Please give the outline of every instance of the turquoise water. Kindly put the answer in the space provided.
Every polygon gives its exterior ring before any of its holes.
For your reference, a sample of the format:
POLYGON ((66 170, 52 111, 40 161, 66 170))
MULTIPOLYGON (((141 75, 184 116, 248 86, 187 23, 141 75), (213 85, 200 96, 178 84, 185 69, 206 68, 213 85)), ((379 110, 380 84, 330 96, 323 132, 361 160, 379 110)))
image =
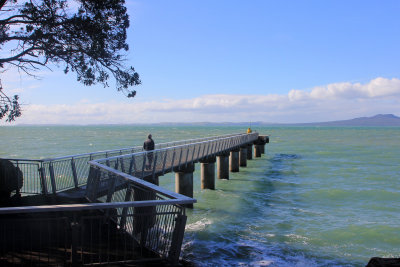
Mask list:
MULTIPOLYGON (((230 180, 216 180, 216 190, 200 190, 200 166, 196 165, 194 176, 194 195, 198 202, 193 210, 188 210, 188 221, 183 248, 183 257, 200 266, 364 266, 372 256, 400 258, 400 128, 357 128, 272 127, 256 129, 263 134, 269 134, 271 143, 266 145, 266 155, 248 162, 248 167, 240 169, 240 173, 230 173, 230 180)), ((40 158, 73 154, 140 145, 150 131, 157 142, 161 142, 245 131, 239 127, 157 127, 111 126, 23 126, 17 127, 0 127, 0 157, 40 158)), ((159 178, 161 186, 174 190, 174 174, 169 174, 159 178)))

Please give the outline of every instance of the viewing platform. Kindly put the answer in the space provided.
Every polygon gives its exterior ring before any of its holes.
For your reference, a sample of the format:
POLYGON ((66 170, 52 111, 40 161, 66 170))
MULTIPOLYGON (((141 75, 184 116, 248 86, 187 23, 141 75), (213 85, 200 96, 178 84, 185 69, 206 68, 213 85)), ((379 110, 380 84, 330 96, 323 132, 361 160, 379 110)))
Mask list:
POLYGON ((14 179, 19 181, 23 178, 23 184, 15 183, 10 203, 19 207, 8 207, 0 208, 0 228, 3 233, 0 238, 0 263, 12 265, 29 264, 64 265, 80 265, 136 263, 144 261, 167 261, 172 264, 178 263, 186 222, 185 208, 192 208, 196 201, 193 197, 193 173, 197 162, 201 165, 201 189, 215 189, 215 179, 229 179, 229 172, 238 172, 241 167, 247 167, 247 161, 264 153, 265 144, 269 142, 268 136, 260 136, 257 132, 248 134, 234 134, 158 144, 153 151, 143 151, 143 147, 136 147, 40 160, 14 159, 1 159, 11 162, 14 166, 14 179), (175 172, 175 193, 158 186, 160 177, 170 172, 175 172), (33 200, 34 205, 29 205, 29 200, 33 200))

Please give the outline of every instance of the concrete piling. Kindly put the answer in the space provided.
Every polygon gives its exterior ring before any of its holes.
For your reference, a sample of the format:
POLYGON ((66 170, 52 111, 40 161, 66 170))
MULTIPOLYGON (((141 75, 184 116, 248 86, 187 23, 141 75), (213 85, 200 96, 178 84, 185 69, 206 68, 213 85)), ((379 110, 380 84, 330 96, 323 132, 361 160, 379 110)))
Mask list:
POLYGON ((247 149, 247 160, 252 160, 253 152, 252 153, 253 144, 248 144, 247 149))
MULTIPOLYGON (((194 168, 194 163, 189 163, 185 166, 181 166, 181 167, 174 168, 175 174, 175 192, 189 197, 193 198, 193 174, 195 167, 194 168)), ((188 207, 186 208, 193 208, 193 204, 188 204, 184 206, 188 207)))
POLYGON ((265 144, 268 143, 269 143, 269 136, 259 136, 257 140, 254 143, 255 147, 254 148, 254 157, 260 157, 262 156, 260 155, 265 153, 265 144))
POLYGON ((225 153, 227 154, 224 154, 217 156, 217 175, 218 179, 229 179, 229 154, 225 153))
POLYGON ((259 136, 259 140, 260 139, 262 143, 261 154, 265 154, 265 144, 269 143, 269 136, 259 136))
POLYGON ((260 157, 261 157, 261 149, 262 145, 256 144, 255 143, 254 150, 254 156, 255 158, 260 157))
POLYGON ((208 157, 207 159, 199 161, 201 162, 201 189, 210 189, 214 190, 215 188, 215 167, 216 157, 208 157))
POLYGON ((239 172, 239 148, 235 149, 230 151, 229 163, 230 171, 233 172, 239 172))
POLYGON ((246 167, 247 165, 247 145, 243 146, 240 147, 239 156, 239 163, 240 167, 246 167))

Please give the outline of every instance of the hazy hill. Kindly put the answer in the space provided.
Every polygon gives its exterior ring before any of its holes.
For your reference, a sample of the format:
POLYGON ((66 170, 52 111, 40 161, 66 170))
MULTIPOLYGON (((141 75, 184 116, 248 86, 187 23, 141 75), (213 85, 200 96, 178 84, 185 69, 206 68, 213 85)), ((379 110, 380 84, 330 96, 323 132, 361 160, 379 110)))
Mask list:
POLYGON ((363 117, 346 120, 326 122, 308 123, 297 124, 297 125, 318 126, 400 126, 400 117, 398 117, 392 114, 380 114, 370 117, 363 117))
POLYGON ((346 120, 325 122, 305 123, 292 123, 288 124, 284 123, 253 122, 221 122, 217 123, 213 122, 206 122, 184 123, 160 123, 157 125, 172 126, 183 126, 187 125, 196 126, 232 126, 249 127, 251 124, 251 127, 264 126, 396 126, 400 127, 400 118, 392 114, 379 114, 372 117, 363 117, 346 120))

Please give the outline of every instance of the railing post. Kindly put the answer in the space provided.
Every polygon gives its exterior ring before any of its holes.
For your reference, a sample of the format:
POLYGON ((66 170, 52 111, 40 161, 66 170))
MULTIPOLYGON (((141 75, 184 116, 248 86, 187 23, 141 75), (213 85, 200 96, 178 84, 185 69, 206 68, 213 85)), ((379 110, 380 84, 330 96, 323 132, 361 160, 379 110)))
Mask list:
POLYGON ((41 162, 41 167, 39 168, 41 184, 42 188, 42 193, 44 194, 48 194, 47 184, 46 179, 45 170, 42 163, 41 162))
POLYGON ((194 158, 196 147, 197 146, 193 145, 193 152, 191 161, 193 162, 194 160, 194 158))
POLYGON ((155 153, 153 168, 152 173, 152 180, 154 184, 159 185, 158 179, 158 175, 157 177, 157 181, 156 182, 156 177, 155 172, 156 174, 157 161, 158 157, 158 153, 155 153))
POLYGON ((53 194, 56 194, 57 191, 56 186, 55 177, 54 170, 52 162, 50 162, 49 165, 50 178, 52 187, 52 190, 53 194))
MULTIPOLYGON (((115 190, 116 178, 113 174, 109 174, 108 177, 109 175, 109 182, 107 196, 106 202, 111 202, 112 196, 115 190)), ((109 210, 108 208, 107 212, 109 210)))
POLYGON ((208 141, 207 144, 207 151, 205 155, 203 156, 208 156, 209 154, 210 147, 210 143, 208 141))
POLYGON ((216 141, 212 141, 210 154, 208 156, 214 155, 214 151, 216 146, 216 141))
POLYGON ((188 218, 184 215, 180 214, 176 217, 175 222, 175 227, 172 235, 172 239, 169 253, 168 254, 168 260, 171 262, 172 266, 176 266, 178 264, 179 258, 181 251, 182 243, 184 235, 185 227, 187 219, 188 218))
POLYGON ((222 151, 223 143, 224 145, 224 141, 222 138, 219 142, 218 150, 217 151, 218 153, 222 151))
POLYGON ((196 161, 199 160, 200 156, 201 146, 201 144, 198 144, 199 147, 198 150, 196 161))
POLYGON ((166 161, 168 153, 168 151, 165 151, 165 154, 163 162, 162 171, 162 175, 166 174, 165 173, 165 169, 166 161))
POLYGON ((147 153, 144 153, 143 156, 144 158, 143 159, 142 172, 141 179, 143 179, 144 175, 145 168, 146 164, 147 153))
POLYGON ((93 202, 96 201, 97 197, 97 193, 100 180, 100 171, 99 169, 92 166, 91 166, 89 170, 88 183, 87 182, 86 192, 86 196, 89 200, 93 202))
MULTIPOLYGON (((124 161, 122 157, 120 158, 121 162, 121 171, 125 173, 125 170, 124 161)), ((120 153, 122 156, 122 151, 120 153)))
POLYGON ((183 150, 181 146, 180 150, 180 154, 178 166, 179 168, 181 164, 182 152, 183 150))
POLYGON ((73 177, 75 188, 78 188, 78 179, 76 169, 74 158, 71 158, 71 166, 73 177))
POLYGON ((174 147, 172 159, 171 170, 169 171, 172 171, 174 167, 175 154, 176 154, 175 148, 174 147))
MULTIPOLYGON (((122 213, 120 223, 120 228, 123 229, 125 228, 126 221, 128 209, 128 207, 124 207, 122 211, 122 213)), ((127 202, 131 200, 132 194, 132 188, 130 184, 128 184, 128 187, 126 192, 125 199, 124 201, 127 202)))
MULTIPOLYGON (((106 160, 106 164, 109 168, 110 167, 110 163, 109 160, 106 160)), ((108 158, 108 152, 106 152, 105 155, 106 158, 108 158)))
POLYGON ((136 170, 136 168, 135 157, 132 155, 130 163, 129 170, 128 174, 131 175, 133 174, 133 170, 137 171, 136 170))
POLYGON ((190 148, 189 150, 190 145, 188 146, 187 147, 187 151, 185 163, 185 165, 186 167, 188 163, 188 159, 190 148))

